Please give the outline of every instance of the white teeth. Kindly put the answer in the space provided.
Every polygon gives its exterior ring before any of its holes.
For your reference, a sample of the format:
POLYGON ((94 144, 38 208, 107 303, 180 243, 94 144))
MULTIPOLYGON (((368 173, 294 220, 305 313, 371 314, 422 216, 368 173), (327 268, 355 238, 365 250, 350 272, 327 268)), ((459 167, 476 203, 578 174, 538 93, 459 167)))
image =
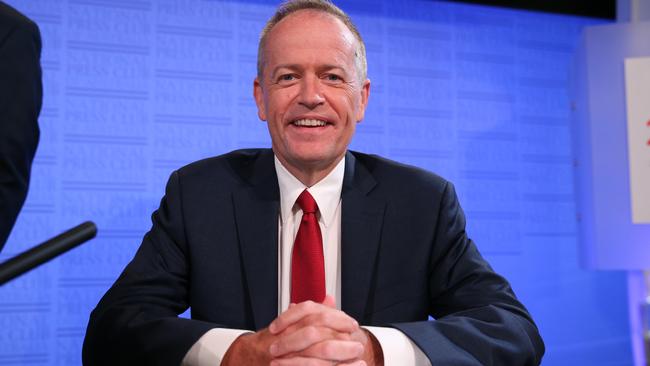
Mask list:
POLYGON ((326 124, 326 122, 314 119, 301 119, 293 122, 294 125, 299 126, 318 127, 327 125, 326 124))

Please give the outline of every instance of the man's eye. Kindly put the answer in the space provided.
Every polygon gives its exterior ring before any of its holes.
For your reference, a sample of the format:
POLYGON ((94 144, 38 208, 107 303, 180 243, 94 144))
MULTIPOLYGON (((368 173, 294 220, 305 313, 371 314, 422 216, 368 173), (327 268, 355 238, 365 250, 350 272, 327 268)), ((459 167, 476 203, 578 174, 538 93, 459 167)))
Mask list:
POLYGON ((281 81, 291 81, 295 79, 295 78, 293 74, 284 74, 286 75, 281 75, 279 79, 281 81))
POLYGON ((329 81, 340 81, 343 79, 337 75, 333 74, 330 74, 326 76, 326 79, 329 81))

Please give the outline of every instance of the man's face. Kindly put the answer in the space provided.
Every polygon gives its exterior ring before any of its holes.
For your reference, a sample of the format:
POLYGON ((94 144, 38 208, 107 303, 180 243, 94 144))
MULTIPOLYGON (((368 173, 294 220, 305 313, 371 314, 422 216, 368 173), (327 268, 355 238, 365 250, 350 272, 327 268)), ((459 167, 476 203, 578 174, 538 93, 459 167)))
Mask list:
POLYGON ((354 36, 342 22, 329 14, 307 10, 302 10, 288 16, 278 23, 268 35, 263 56, 264 64, 262 80, 255 79, 254 93, 260 119, 267 121, 275 155, 292 173, 319 170, 327 172, 337 164, 343 156, 354 133, 356 124, 363 118, 369 94, 369 80, 360 81, 355 56, 357 41, 354 36))

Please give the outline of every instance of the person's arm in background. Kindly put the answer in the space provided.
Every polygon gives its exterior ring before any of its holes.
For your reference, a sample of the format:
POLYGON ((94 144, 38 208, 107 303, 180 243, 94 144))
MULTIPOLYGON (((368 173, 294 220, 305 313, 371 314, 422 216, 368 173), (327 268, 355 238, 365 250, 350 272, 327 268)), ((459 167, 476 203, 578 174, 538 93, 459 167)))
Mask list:
POLYGON ((27 195, 31 166, 39 139, 38 118, 42 103, 42 85, 40 61, 41 47, 40 33, 37 25, 4 3, 0 2, 0 251, 6 241, 27 195))

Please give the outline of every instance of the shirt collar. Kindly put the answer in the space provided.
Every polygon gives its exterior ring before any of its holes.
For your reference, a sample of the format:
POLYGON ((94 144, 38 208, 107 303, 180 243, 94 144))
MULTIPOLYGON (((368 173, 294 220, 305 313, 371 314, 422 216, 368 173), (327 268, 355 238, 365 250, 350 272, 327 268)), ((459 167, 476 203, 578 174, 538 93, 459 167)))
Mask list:
MULTIPOLYGON (((333 170, 323 179, 310 187, 307 187, 289 172, 274 155, 275 168, 280 191, 281 209, 280 215, 282 222, 286 222, 294 211, 293 211, 296 200, 303 190, 307 189, 309 193, 313 196, 318 206, 322 222, 326 227, 330 225, 334 217, 337 207, 340 202, 345 166, 345 155, 333 170)), ((299 209, 296 205, 296 210, 299 209)))

